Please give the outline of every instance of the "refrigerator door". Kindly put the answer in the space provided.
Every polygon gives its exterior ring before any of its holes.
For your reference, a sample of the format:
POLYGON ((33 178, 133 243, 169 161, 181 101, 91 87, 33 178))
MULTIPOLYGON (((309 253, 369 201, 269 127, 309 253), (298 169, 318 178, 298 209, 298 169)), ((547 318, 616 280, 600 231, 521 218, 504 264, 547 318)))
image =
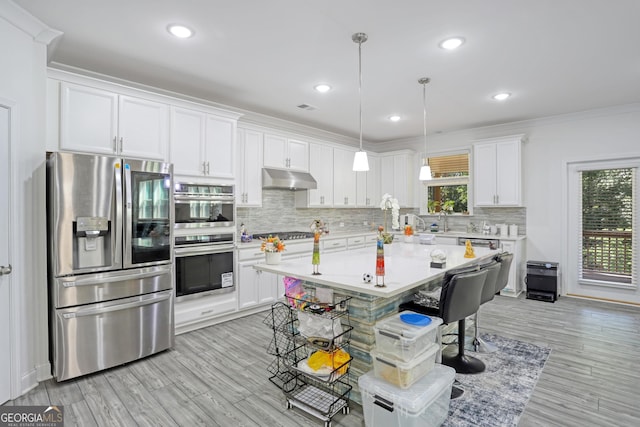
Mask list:
POLYGON ((60 381, 130 362, 172 347, 174 342, 173 303, 173 290, 160 292, 96 304, 92 304, 64 309, 55 310, 54 372, 56 379, 60 381))
POLYGON ((173 261, 173 223, 174 219, 172 189, 173 184, 171 164, 154 161, 148 161, 124 159, 124 242, 123 251, 125 268, 147 266, 169 263, 173 261))
POLYGON ((122 269, 122 176, 120 159, 112 157, 58 152, 51 155, 47 162, 49 242, 51 269, 53 277, 105 271, 122 269))

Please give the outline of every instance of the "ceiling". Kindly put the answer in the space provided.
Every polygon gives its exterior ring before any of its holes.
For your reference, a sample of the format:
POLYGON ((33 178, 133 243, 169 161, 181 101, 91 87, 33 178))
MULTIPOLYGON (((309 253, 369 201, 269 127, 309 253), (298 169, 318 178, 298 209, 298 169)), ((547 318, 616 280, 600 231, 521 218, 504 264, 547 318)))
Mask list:
POLYGON ((427 90, 427 132, 434 133, 516 121, 611 106, 640 102, 640 1, 636 0, 448 0, 403 0, 396 2, 377 0, 326 0, 313 2, 301 0, 108 0, 61 0, 51 1, 13 0, 17 4, 63 35, 50 47, 49 58, 53 65, 62 64, 202 98, 229 106, 289 120, 355 138, 359 136, 358 44, 352 41, 352 34, 365 31, 369 40, 362 44, 362 109, 364 141, 371 143, 418 137, 423 134, 423 93, 418 78, 431 77, 427 90), (169 23, 182 23, 196 30, 192 38, 180 40, 171 36, 166 29, 169 23), (467 42, 454 52, 439 48, 438 43, 449 36, 463 36, 467 42), (330 84, 334 89, 322 95, 312 88, 321 81, 330 84), (494 101, 491 96, 502 91, 513 93, 507 101, 494 101), (402 116, 395 124, 387 119, 392 113, 402 116), (311 111, 296 107, 304 103, 316 108, 311 111))

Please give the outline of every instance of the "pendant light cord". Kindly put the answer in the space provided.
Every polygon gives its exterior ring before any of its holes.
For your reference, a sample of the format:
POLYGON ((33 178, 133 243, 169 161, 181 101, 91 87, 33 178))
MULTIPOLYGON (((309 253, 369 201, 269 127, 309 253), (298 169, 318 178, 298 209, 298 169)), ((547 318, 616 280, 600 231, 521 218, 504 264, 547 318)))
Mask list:
POLYGON ((426 84, 430 82, 430 78, 423 77, 418 80, 419 83, 423 85, 423 131, 425 147, 425 154, 424 165, 428 165, 427 144, 427 140, 426 117, 426 84))
POLYGON ((360 38, 358 42, 359 50, 359 143, 360 151, 362 151, 363 126, 362 121, 362 68, 361 49, 362 41, 360 38))

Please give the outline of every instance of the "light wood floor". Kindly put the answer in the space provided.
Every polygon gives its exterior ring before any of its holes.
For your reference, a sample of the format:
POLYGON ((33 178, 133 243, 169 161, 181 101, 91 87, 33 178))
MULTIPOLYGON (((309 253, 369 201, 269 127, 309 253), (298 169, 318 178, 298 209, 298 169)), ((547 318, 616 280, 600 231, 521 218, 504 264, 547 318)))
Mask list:
MULTIPOLYGON (((63 383, 48 381, 7 405, 64 405, 66 425, 93 426, 242 426, 323 426, 322 422, 295 410, 286 410, 283 394, 267 380, 266 366, 272 359, 264 353, 270 338, 270 330, 262 323, 265 313, 250 316, 176 337, 175 349, 128 365, 63 383)), ((518 426, 580 426, 640 426, 640 308, 563 297, 554 304, 519 298, 498 297, 481 307, 481 330, 549 347, 553 350, 518 426)), ((350 415, 336 415, 333 426, 364 426, 361 408, 355 404, 350 415)))

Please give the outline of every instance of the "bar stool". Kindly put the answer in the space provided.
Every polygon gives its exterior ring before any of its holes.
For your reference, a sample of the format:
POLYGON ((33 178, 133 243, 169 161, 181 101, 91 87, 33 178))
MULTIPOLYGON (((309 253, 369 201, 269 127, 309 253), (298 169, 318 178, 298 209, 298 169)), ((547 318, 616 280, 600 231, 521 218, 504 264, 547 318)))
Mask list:
MULTIPOLYGON (((494 299, 496 291, 495 291, 500 272, 504 264, 497 262, 494 258, 488 262, 480 265, 480 270, 486 270, 487 274, 484 286, 481 295, 480 306, 494 299)), ((480 353, 493 353, 499 349, 492 343, 482 339, 479 335, 479 316, 480 310, 479 308, 474 317, 474 338, 464 347, 468 350, 480 353)))

